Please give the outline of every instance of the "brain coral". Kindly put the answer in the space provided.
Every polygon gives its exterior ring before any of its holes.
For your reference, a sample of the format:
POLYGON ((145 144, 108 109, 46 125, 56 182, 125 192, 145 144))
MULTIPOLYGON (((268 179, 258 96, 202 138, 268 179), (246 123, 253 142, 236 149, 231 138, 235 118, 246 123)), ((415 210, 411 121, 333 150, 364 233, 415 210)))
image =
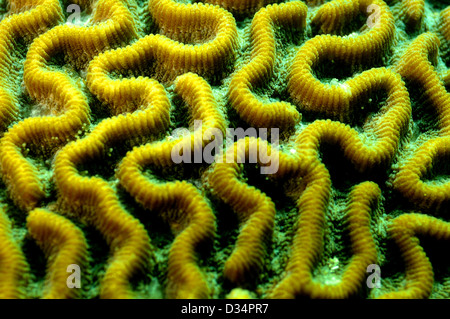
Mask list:
POLYGON ((447 257, 450 243, 450 5, 441 0, 334 0, 326 1, 184 0, 12 0, 0 2, 0 298, 433 298, 450 299, 450 265, 447 257))

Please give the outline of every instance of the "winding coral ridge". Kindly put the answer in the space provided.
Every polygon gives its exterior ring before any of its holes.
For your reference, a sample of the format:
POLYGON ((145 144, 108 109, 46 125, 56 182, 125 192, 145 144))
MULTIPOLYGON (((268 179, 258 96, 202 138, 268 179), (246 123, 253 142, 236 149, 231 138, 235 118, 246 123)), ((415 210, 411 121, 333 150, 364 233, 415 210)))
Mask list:
MULTIPOLYGON (((116 101, 109 99, 108 87, 104 87, 102 81, 108 78, 110 73, 115 71, 128 70, 141 74, 150 73, 163 82, 170 82, 177 76, 190 71, 198 74, 207 78, 213 78, 219 76, 218 69, 222 70, 233 59, 237 43, 237 32, 235 22, 231 14, 215 6, 201 4, 185 5, 169 0, 151 0, 148 5, 156 23, 164 35, 158 35, 150 34, 127 47, 108 51, 96 57, 90 65, 87 78, 90 88, 98 95, 114 105, 121 105, 126 98, 116 101), (183 44, 177 41, 198 42, 206 42, 199 44, 183 44), (206 28, 207 34, 202 33, 206 28), (166 36, 175 38, 174 41, 166 36)), ((134 100, 136 98, 132 91, 128 91, 128 99, 134 100)))
MULTIPOLYGON (((177 76, 187 72, 194 72, 208 79, 221 79, 228 66, 234 59, 237 46, 237 32, 235 20, 229 12, 216 6, 201 3, 189 4, 183 4, 170 0, 149 0, 149 10, 162 35, 150 35, 140 40, 125 50, 124 54, 137 56, 142 54, 140 63, 148 63, 155 59, 155 70, 157 78, 164 82, 171 81, 177 76)), ((128 57, 128 60, 133 60, 133 57, 128 57)), ((104 60, 110 58, 105 56, 104 60)))
POLYGON ((300 295, 306 295, 312 298, 347 298, 355 294, 361 288, 365 278, 367 266, 376 262, 377 254, 374 241, 370 231, 370 214, 381 194, 379 187, 374 182, 365 182, 354 187, 349 197, 347 212, 348 228, 352 244, 353 255, 342 276, 339 284, 333 286, 325 285, 315 282, 312 276, 312 271, 323 245, 323 227, 330 183, 330 179, 327 171, 323 165, 318 165, 311 173, 304 177, 305 189, 297 202, 300 217, 297 231, 292 248, 291 256, 288 263, 285 276, 272 292, 271 298, 293 298, 300 295))
MULTIPOLYGON (((401 135, 407 126, 411 112, 408 94, 403 83, 398 75, 386 69, 376 69, 364 72, 361 77, 372 72, 381 74, 377 80, 373 79, 372 83, 383 86, 388 92, 387 102, 378 115, 364 125, 365 130, 362 135, 345 124, 328 120, 318 120, 307 126, 299 135, 296 140, 296 150, 303 162, 308 163, 309 169, 301 175, 304 191, 300 194, 297 203, 300 216, 290 258, 286 270, 287 275, 273 290, 271 297, 280 298, 292 298, 299 295, 305 295, 315 298, 344 298, 353 295, 361 288, 362 276, 368 264, 363 267, 360 261, 373 261, 376 256, 373 249, 366 247, 368 255, 362 254, 357 238, 360 231, 356 230, 350 224, 350 234, 354 236, 353 249, 356 255, 361 253, 363 257, 353 258, 349 267, 354 270, 344 273, 341 284, 335 287, 325 287, 312 282, 311 273, 322 248, 324 215, 326 211, 331 187, 331 183, 328 171, 320 161, 319 148, 320 143, 339 144, 344 154, 352 163, 357 170, 363 172, 390 165, 398 147, 401 135), (375 142, 372 136, 376 136, 375 142)), ((380 191, 377 185, 367 182, 356 187, 349 197, 356 202, 349 204, 349 211, 361 211, 360 203, 367 210, 380 195, 380 191)), ((349 218, 351 224, 353 219, 351 212, 349 218)))
POLYGON ((423 20, 425 11, 425 0, 402 0, 402 4, 401 8, 402 12, 402 16, 406 24, 412 27, 416 28, 420 26, 423 20))
POLYGON ((150 165, 156 169, 175 165, 174 156, 180 155, 181 150, 189 163, 194 152, 202 152, 204 145, 212 139, 211 135, 205 139, 207 132, 224 134, 225 128, 225 122, 218 110, 216 103, 209 86, 203 79, 193 73, 189 73, 178 77, 175 81, 175 91, 187 102, 193 119, 202 120, 202 128, 190 133, 189 135, 169 140, 147 144, 133 149, 122 161, 117 174, 120 181, 124 188, 147 210, 161 212, 161 216, 169 223, 176 237, 170 249, 168 267, 166 297, 171 298, 210 298, 210 289, 202 272, 197 264, 195 250, 199 244, 207 240, 211 240, 215 235, 215 217, 209 205, 195 186, 185 181, 162 182, 153 177, 149 178, 143 175, 143 168, 150 165))
POLYGON ((429 59, 436 62, 439 45, 439 39, 435 33, 425 33, 412 42, 396 66, 396 70, 408 81, 419 84, 424 88, 422 95, 426 97, 424 103, 429 103, 437 112, 439 128, 439 137, 430 139, 420 145, 413 154, 399 169, 394 181, 394 188, 419 207, 431 211, 436 211, 447 207, 450 202, 450 182, 425 181, 426 174, 431 170, 437 161, 448 161, 450 150, 450 97, 429 59))
POLYGON ((425 180, 426 175, 431 171, 438 161, 445 162, 450 158, 450 137, 446 136, 428 140, 417 149, 412 157, 408 159, 404 165, 402 165, 395 177, 394 183, 394 187, 399 191, 409 200, 415 204, 416 206, 431 212, 435 212, 444 209, 448 209, 450 201, 450 181, 446 180, 442 181, 436 180, 425 180))
MULTIPOLYGON (((341 33, 344 26, 352 21, 359 13, 359 1, 335 0, 325 4, 320 7, 310 23, 320 26, 321 32, 326 34, 337 33, 337 34, 341 33)), ((366 10, 369 11, 369 8, 366 10)))
MULTIPOLYGON (((82 90, 68 74, 53 69, 49 64, 52 57, 58 54, 71 55, 71 51, 75 47, 85 53, 89 57, 110 46, 120 44, 135 36, 134 24, 131 15, 126 7, 118 0, 100 0, 97 6, 93 21, 106 21, 90 27, 70 26, 71 25, 58 26, 43 34, 30 46, 24 68, 24 82, 31 97, 40 101, 49 112, 49 116, 28 118, 20 122, 9 129, 0 142, 0 162, 3 179, 7 186, 15 203, 24 210, 31 210, 46 196, 43 184, 38 175, 37 168, 24 157, 22 147, 27 144, 32 146, 34 151, 41 152, 45 149, 53 152, 55 147, 64 143, 73 138, 83 126, 89 123, 90 118, 88 101, 82 90)), ((81 55, 78 50, 73 56, 81 55)))
POLYGON ((13 237, 11 223, 4 211, 0 208, 0 290, 0 299, 14 299, 24 297, 24 291, 23 293, 25 275, 28 271, 28 265, 21 250, 13 237))
POLYGON ((360 75, 361 79, 368 79, 360 82, 366 83, 368 88, 385 89, 388 93, 386 104, 382 107, 377 115, 364 124, 364 133, 359 133, 354 129, 345 124, 328 120, 318 120, 309 125, 297 138, 296 143, 300 152, 304 151, 309 156, 318 157, 318 147, 322 141, 334 144, 339 143, 345 155, 355 166, 361 172, 390 164, 397 150, 402 134, 408 125, 411 112, 411 108, 407 92, 403 82, 398 75, 386 69, 382 68, 367 71, 360 75))
POLYGON ((244 279, 256 274, 263 268, 266 244, 271 241, 275 210, 273 202, 262 192, 242 181, 242 162, 253 154, 258 154, 257 161, 260 165, 266 165, 272 161, 278 161, 279 170, 270 176, 275 179, 287 178, 297 180, 300 186, 290 194, 297 202, 299 217, 296 233, 284 279, 274 288, 270 296, 274 298, 292 298, 299 295, 306 295, 313 298, 344 298, 356 294, 363 284, 367 266, 376 262, 377 256, 375 245, 370 232, 370 211, 374 208, 381 193, 377 185, 372 182, 366 182, 356 186, 350 195, 347 216, 354 255, 349 264, 339 285, 329 287, 314 283, 311 274, 315 263, 319 257, 323 243, 323 227, 331 185, 330 176, 325 166, 307 152, 294 156, 285 154, 274 149, 260 139, 246 138, 237 142, 227 150, 222 162, 216 163, 208 179, 214 194, 219 197, 237 213, 242 224, 236 245, 231 256, 226 261, 224 271, 225 276, 234 283, 241 284, 244 279))
MULTIPOLYGON (((296 138, 296 150, 302 162, 308 163, 309 169, 301 175, 304 183, 303 192, 299 196, 297 203, 300 215, 296 236, 291 248, 292 252, 286 270, 287 275, 274 289, 271 296, 278 298, 290 298, 300 295, 322 298, 344 298, 356 293, 361 286, 362 267, 359 262, 352 266, 360 270, 356 272, 346 272, 342 281, 342 285, 332 288, 326 288, 312 283, 311 274, 314 264, 319 256, 322 245, 324 216, 331 186, 329 174, 324 165, 320 162, 319 145, 325 142, 329 144, 339 144, 344 154, 360 172, 364 172, 389 166, 397 150, 402 133, 407 127, 411 113, 411 109, 406 89, 399 75, 387 69, 381 68, 364 72, 360 77, 369 79, 369 86, 380 86, 388 92, 386 104, 374 118, 364 124, 364 133, 359 133, 345 124, 328 120, 318 120, 307 126, 296 138)), ((377 186, 370 183, 359 186, 350 196, 359 198, 361 194, 372 194, 373 198, 379 197, 380 192, 377 186)), ((355 252, 359 250, 356 239, 353 245, 355 252)), ((373 260, 373 253, 362 260, 373 260)), ((374 200, 370 197, 370 203, 374 200)), ((362 198, 359 202, 365 202, 362 198)))
POLYGON ((448 59, 448 55, 450 48, 449 43, 450 45, 450 6, 449 6, 444 10, 442 10, 440 16, 441 22, 439 30, 440 36, 442 37, 443 41, 442 45, 442 49, 444 53, 444 60, 447 55, 447 61, 448 59))
POLYGON ((406 284, 404 288, 398 291, 385 294, 380 296, 379 298, 411 299, 426 298, 430 295, 434 280, 433 268, 423 249, 417 236, 430 236, 439 240, 450 240, 450 223, 422 214, 404 214, 394 219, 389 229, 391 235, 399 247, 406 265, 406 284))
POLYGON ((132 79, 122 81, 110 80, 113 92, 120 96, 123 88, 123 83, 130 83, 130 88, 143 88, 143 109, 124 115, 123 114, 104 120, 96 126, 94 130, 84 138, 68 144, 58 154, 55 161, 55 181, 60 194, 60 201, 67 212, 71 211, 90 224, 94 225, 103 235, 111 248, 112 256, 101 285, 101 296, 105 298, 129 298, 133 295, 129 290, 128 281, 132 275, 146 265, 150 250, 150 244, 148 235, 141 223, 126 212, 120 203, 115 192, 108 182, 98 177, 82 177, 76 167, 90 160, 100 159, 106 155, 109 148, 117 143, 121 143, 139 136, 155 134, 165 131, 169 124, 169 115, 170 103, 162 86, 154 80, 148 79, 132 79))
POLYGON ((253 88, 263 85, 269 81, 273 74, 275 60, 276 56, 275 25, 278 25, 283 28, 290 28, 294 32, 298 32, 306 27, 306 15, 307 9, 306 5, 297 1, 276 5, 271 5, 258 11, 252 22, 252 54, 251 61, 235 74, 230 82, 229 99, 231 104, 236 110, 243 120, 255 127, 283 127, 295 125, 299 121, 300 116, 294 105, 287 102, 278 102, 266 103, 261 101, 252 91, 253 88))
POLYGON ((408 81, 419 85, 423 88, 421 92, 425 99, 424 103, 428 103, 432 105, 438 115, 438 123, 441 130, 441 134, 446 135, 450 133, 450 95, 446 90, 437 73, 433 65, 436 62, 440 44, 439 38, 435 33, 427 32, 417 37, 410 45, 395 66, 395 71, 408 81))
POLYGON ((0 76, 1 80, 0 85, 0 128, 2 132, 7 128, 11 121, 16 119, 18 114, 18 103, 17 94, 13 93, 19 72, 9 66, 20 58, 13 52, 16 48, 16 38, 26 38, 29 42, 43 30, 47 29, 63 19, 60 6, 58 1, 52 0, 36 1, 32 10, 21 12, 29 7, 18 1, 11 1, 11 7, 16 9, 11 11, 11 15, 7 17, 0 22, 0 76))
POLYGON ((25 37, 28 42, 45 30, 53 26, 58 22, 62 21, 62 14, 59 2, 55 0, 43 0, 34 2, 31 8, 26 2, 16 1, 11 1, 10 5, 12 9, 9 16, 5 17, 0 23, 0 76, 1 80, 0 85, 0 129, 2 133, 11 121, 16 119, 18 114, 18 94, 14 93, 17 83, 16 79, 20 72, 10 66, 20 58, 14 51, 17 47, 16 39, 25 37))
MULTIPOLYGON (((372 1, 379 6, 380 16, 372 27, 355 37, 342 37, 327 35, 317 36, 306 42, 299 50, 292 65, 288 80, 288 90, 295 103, 299 105, 301 110, 322 113, 342 121, 348 121, 352 108, 360 94, 370 88, 370 84, 366 84, 366 80, 362 75, 354 77, 343 83, 333 84, 325 84, 314 76, 314 69, 319 64, 327 60, 354 68, 363 64, 371 64, 382 57, 390 47, 393 40, 395 28, 394 19, 386 4, 382 1, 372 1)), ((349 10, 355 13, 360 12, 365 13, 370 1, 361 1, 358 6, 343 5, 349 1, 340 1, 334 0, 333 4, 342 10, 349 10)), ((335 19, 335 15, 328 15, 328 10, 323 10, 318 12, 314 19, 327 31, 330 25, 338 24, 333 20, 328 19, 335 19)), ((344 19, 347 15, 339 15, 339 19, 344 19)), ((334 8, 331 5, 327 7, 334 8)))
POLYGON ((209 182, 214 194, 220 198, 237 213, 241 226, 236 245, 231 255, 225 262, 224 274, 227 279, 237 284, 241 283, 250 276, 257 274, 262 270, 267 242, 271 239, 275 212, 275 206, 271 199, 259 190, 242 181, 243 167, 238 163, 243 163, 252 156, 259 163, 266 164, 270 162, 271 148, 261 140, 253 138, 246 138, 237 142, 226 151, 221 162, 214 165, 214 169, 209 177, 209 182))
POLYGON ((79 290, 68 287, 68 267, 72 265, 76 265, 82 269, 86 266, 87 256, 87 244, 82 231, 67 219, 57 214, 51 212, 45 209, 35 209, 29 213, 27 220, 27 227, 29 232, 44 252, 48 260, 46 282, 44 290, 42 294, 42 298, 47 299, 64 299, 77 297, 79 290))
POLYGON ((159 156, 170 157, 170 149, 163 148, 158 144, 136 149, 125 158, 121 164, 119 176, 123 185, 132 196, 147 209, 152 210, 164 211, 161 215, 171 226, 176 237, 170 249, 168 267, 166 294, 166 298, 179 298, 183 299, 198 298, 210 298, 210 288, 202 271, 198 266, 195 251, 198 245, 206 240, 211 240, 215 234, 215 217, 207 203, 195 186, 184 181, 165 183, 157 183, 143 176, 140 168, 152 164, 158 164, 159 156))

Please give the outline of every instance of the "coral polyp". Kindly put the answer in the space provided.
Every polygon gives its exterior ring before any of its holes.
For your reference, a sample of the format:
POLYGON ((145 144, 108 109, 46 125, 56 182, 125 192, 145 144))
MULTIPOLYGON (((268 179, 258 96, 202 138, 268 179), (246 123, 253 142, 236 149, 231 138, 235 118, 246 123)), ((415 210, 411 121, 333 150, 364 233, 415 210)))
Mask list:
POLYGON ((277 298, 362 299, 425 298, 450 299, 450 266, 443 256, 450 249, 450 6, 432 0, 295 0, 291 1, 253 0, 95 0, 70 2, 49 0, 0 1, 0 298, 88 299, 103 298, 138 299, 228 299, 277 298))

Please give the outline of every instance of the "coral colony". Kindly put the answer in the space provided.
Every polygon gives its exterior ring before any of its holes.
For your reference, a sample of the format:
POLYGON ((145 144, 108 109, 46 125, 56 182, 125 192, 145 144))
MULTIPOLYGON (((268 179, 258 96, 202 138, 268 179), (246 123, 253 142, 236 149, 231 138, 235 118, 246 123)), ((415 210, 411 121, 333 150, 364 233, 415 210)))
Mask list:
MULTIPOLYGON (((442 0, 311 0, 282 2, 247 0, 99 0, 71 2, 54 0, 0 0, 0 128, 0 298, 423 298, 450 298, 450 265, 446 259, 450 243, 450 6, 442 0)), ((216 309, 187 304, 184 312, 211 313, 216 309)))

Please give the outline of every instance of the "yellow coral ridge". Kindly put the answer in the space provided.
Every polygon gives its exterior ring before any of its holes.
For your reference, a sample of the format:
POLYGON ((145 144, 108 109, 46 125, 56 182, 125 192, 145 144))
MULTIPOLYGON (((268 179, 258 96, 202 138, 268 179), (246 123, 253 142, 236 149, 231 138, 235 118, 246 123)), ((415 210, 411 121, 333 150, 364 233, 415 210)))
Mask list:
POLYGON ((151 164, 158 164, 161 156, 170 158, 170 148, 164 148, 158 143, 136 149, 124 159, 118 176, 122 184, 132 196, 148 210, 161 210, 165 211, 162 215, 171 225, 176 237, 170 249, 168 265, 166 298, 210 298, 210 289, 202 272, 198 267, 195 255, 195 250, 199 243, 212 239, 215 233, 215 217, 210 208, 195 186, 184 181, 161 183, 153 182, 142 175, 141 168, 151 164))
POLYGON ((348 227, 352 244, 353 255, 342 276, 339 284, 333 286, 325 285, 315 282, 312 277, 312 271, 315 262, 318 258, 323 244, 323 234, 322 227, 324 223, 324 213, 328 199, 328 193, 330 189, 330 182, 327 170, 320 164, 305 178, 306 188, 297 203, 299 210, 299 219, 297 232, 295 236, 291 255, 286 270, 286 275, 273 291, 271 295, 272 298, 293 298, 299 295, 307 295, 312 298, 346 298, 356 294, 361 287, 365 279, 367 266, 376 262, 377 254, 374 241, 370 231, 370 214, 381 194, 379 187, 374 182, 365 182, 354 187, 349 197, 347 212, 348 227))
POLYGON ((73 298, 77 296, 79 289, 71 288, 68 287, 68 278, 70 274, 67 270, 70 265, 77 265, 83 272, 87 259, 87 244, 82 231, 67 219, 57 214, 51 212, 45 209, 35 209, 28 214, 27 221, 27 227, 29 232, 44 252, 48 260, 46 282, 42 297, 45 299, 60 299, 73 298))
POLYGON ((252 92, 252 88, 268 82, 273 73, 276 53, 275 32, 274 28, 276 24, 282 27, 288 27, 297 30, 303 29, 306 24, 306 15, 307 9, 306 5, 297 1, 292 2, 279 5, 275 4, 262 9, 256 14, 252 22, 252 54, 251 61, 233 76, 230 84, 229 97, 231 104, 245 121, 255 127, 283 127, 295 125, 299 120, 300 116, 294 105, 287 102, 279 102, 265 103, 259 100, 252 92))
POLYGON ((62 14, 59 2, 54 0, 41 0, 34 2, 31 9, 28 3, 17 1, 11 1, 10 5, 14 10, 0 22, 0 76, 1 80, 0 85, 0 129, 2 132, 17 116, 18 106, 17 94, 12 94, 17 88, 13 85, 19 73, 10 66, 15 63, 18 57, 13 54, 16 44, 17 38, 25 38, 29 42, 40 33, 62 20, 62 14), (23 10, 30 9, 27 11, 23 10))
POLYGON ((223 134, 225 134, 226 121, 219 111, 218 106, 214 97, 210 86, 203 78, 193 73, 187 73, 178 77, 177 77, 174 83, 175 87, 175 92, 180 95, 187 104, 190 110, 191 115, 189 123, 191 127, 195 125, 195 120, 202 120, 202 144, 205 144, 206 131, 209 129, 218 129, 223 134))
POLYGON ((421 85, 421 89, 422 95, 426 97, 428 102, 432 104, 438 115, 438 119, 442 134, 450 134, 450 95, 446 90, 432 64, 437 60, 438 51, 440 43, 438 36, 433 33, 429 32, 420 35, 412 42, 400 59, 395 67, 395 71, 399 73, 403 77, 409 81, 421 85))
MULTIPOLYGON (((299 105, 302 110, 322 113, 344 121, 350 117, 350 108, 354 106, 355 99, 375 85, 371 79, 373 70, 342 83, 332 84, 323 83, 313 75, 313 69, 323 61, 328 60, 334 63, 342 63, 352 68, 365 62, 370 63, 380 58, 390 46, 393 39, 395 28, 394 19, 386 4, 382 1, 372 1, 379 7, 380 15, 375 24, 368 30, 355 37, 342 37, 327 35, 317 36, 305 43, 300 49, 295 58, 289 75, 288 90, 295 103, 299 105)), ((334 25, 338 22, 328 22, 327 10, 319 11, 324 17, 315 16, 316 21, 321 21, 327 30, 329 24, 334 25)), ((361 1, 359 6, 343 6, 354 11, 358 9, 365 13, 369 1, 361 1)), ((347 1, 336 1, 337 5, 344 5, 347 1)))
MULTIPOLYGON (((170 250, 168 268, 168 283, 165 294, 169 298, 206 298, 210 296, 210 290, 202 272, 197 265, 195 254, 196 246, 203 241, 212 239, 215 234, 215 217, 207 203, 195 186, 184 181, 180 181, 163 183, 149 179, 142 174, 143 167, 151 165, 161 168, 174 165, 173 150, 181 144, 183 152, 195 152, 202 151, 208 130, 217 129, 219 134, 224 134, 225 128, 225 122, 218 110, 209 85, 197 75, 189 73, 177 78, 175 82, 175 91, 188 103, 193 119, 202 120, 202 130, 193 131, 190 135, 167 141, 152 143, 136 148, 127 154, 120 166, 118 173, 118 177, 125 189, 141 204, 147 209, 161 211, 163 218, 169 222, 176 236, 170 250)), ((190 160, 192 154, 188 154, 190 160)))
POLYGON ((224 274, 226 278, 235 283, 240 284, 249 276, 257 274, 262 269, 267 242, 271 239, 275 213, 275 206, 271 199, 259 190, 242 181, 243 168, 241 164, 252 155, 258 154, 257 159, 261 165, 268 163, 267 155, 271 153, 271 148, 263 140, 252 138, 246 138, 240 140, 229 147, 221 162, 215 164, 210 176, 209 181, 214 194, 220 198, 236 212, 242 225, 238 237, 236 245, 231 255, 225 263, 224 274))
POLYGON ((314 25, 320 25, 320 29, 322 33, 330 34, 335 33, 339 34, 344 26, 352 21, 356 17, 359 12, 359 1, 355 0, 347 1, 349 0, 335 0, 322 5, 319 9, 311 22, 314 25))
POLYGON ((345 124, 328 120, 318 120, 309 125, 297 138, 296 143, 300 152, 305 152, 306 156, 318 157, 318 148, 321 142, 325 141, 332 144, 339 143, 346 157, 350 159, 356 168, 361 172, 380 166, 385 166, 390 163, 398 147, 401 135, 407 127, 411 113, 410 101, 404 84, 398 75, 386 69, 374 69, 365 72, 358 77, 366 79, 360 82, 368 83, 367 88, 384 88, 388 94, 386 105, 382 107, 379 114, 363 125, 364 133, 359 133, 345 124))
POLYGON ((111 248, 112 255, 101 283, 100 297, 105 298, 132 298, 128 282, 133 273, 145 266, 149 253, 150 245, 148 236, 143 226, 123 209, 115 193, 105 180, 95 177, 82 177, 78 175, 73 161, 79 162, 85 154, 92 150, 86 140, 81 140, 85 143, 70 144, 63 149, 57 159, 56 166, 56 182, 61 193, 62 200, 66 201, 64 206, 79 214, 82 220, 95 226, 103 235, 111 248), (79 148, 83 153, 79 154, 74 146, 79 148))
POLYGON ((450 136, 433 138, 425 142, 404 165, 402 165, 394 180, 394 188, 398 190, 409 200, 419 207, 430 211, 434 211, 448 207, 450 200, 450 180, 440 181, 424 180, 427 173, 430 173, 437 160, 448 161, 450 154, 450 136))
POLYGON ((28 265, 22 252, 13 237, 11 223, 2 209, 0 209, 0 289, 0 299, 15 299, 23 296, 23 284, 24 276, 28 271, 28 265))
POLYGON ((420 26, 421 23, 423 19, 425 10, 425 1, 423 0, 402 0, 402 8, 401 6, 402 14, 403 18, 407 24, 411 26, 416 27, 420 26))
POLYGON ((158 79, 164 82, 172 81, 175 77, 187 72, 194 72, 209 79, 222 78, 222 73, 226 68, 228 63, 233 60, 237 46, 237 32, 235 20, 231 14, 225 10, 213 5, 197 3, 193 4, 183 4, 170 0, 150 0, 149 9, 155 22, 162 34, 155 35, 151 34, 125 48, 107 52, 97 57, 90 66, 91 72, 106 74, 124 69, 128 69, 141 72, 151 65, 158 79), (186 42, 184 44, 177 41, 186 42))
POLYGON ((303 191, 297 200, 296 204, 299 210, 300 218, 297 225, 297 231, 292 244, 290 257, 285 271, 287 275, 276 286, 270 296, 273 298, 292 298, 301 293, 302 287, 306 287, 311 278, 311 270, 315 262, 319 257, 322 246, 323 235, 324 215, 329 198, 329 193, 331 188, 331 184, 329 174, 324 165, 316 162, 316 164, 312 165, 308 173, 302 177, 303 191))
POLYGON ((378 298, 385 298, 404 299, 408 298, 415 299, 429 297, 434 280, 433 268, 423 249, 420 245, 417 235, 431 236, 440 240, 450 240, 450 223, 441 220, 433 217, 422 214, 403 214, 396 218, 392 223, 389 229, 390 234, 400 248, 404 260, 406 264, 406 285, 402 290, 385 294, 378 298))
POLYGON ((450 45, 450 7, 449 5, 446 9, 441 11, 440 17, 441 21, 440 22, 440 26, 439 30, 441 35, 443 38, 443 49, 444 53, 448 54, 450 48, 449 43, 450 45))
POLYGON ((438 123, 440 127, 439 137, 433 138, 423 143, 405 163, 401 165, 394 181, 394 187, 420 208, 430 211, 435 211, 447 206, 450 200, 449 182, 427 181, 423 180, 433 167, 435 162, 439 160, 447 161, 450 151, 449 147, 450 119, 450 95, 446 90, 432 64, 429 59, 436 62, 439 45, 439 40, 437 35, 433 33, 424 33, 412 42, 396 66, 396 70, 406 79, 423 87, 423 94, 435 109, 438 116, 438 123))
POLYGON ((94 21, 108 19, 108 20, 94 26, 86 27, 64 25, 56 27, 39 37, 31 46, 28 52, 24 68, 24 82, 31 96, 46 105, 52 116, 27 118, 10 128, 0 142, 0 162, 3 178, 8 187, 12 198, 19 207, 26 210, 34 208, 41 199, 45 197, 45 191, 35 166, 26 159, 22 153, 23 144, 33 145, 36 149, 40 146, 50 148, 60 145, 76 135, 83 125, 89 122, 89 108, 87 99, 77 84, 66 74, 59 71, 55 71, 47 65, 51 57, 60 53, 69 55, 73 47, 78 47, 89 56, 93 55, 111 45, 120 44, 135 36, 134 24, 130 13, 123 3, 118 0, 100 0, 97 7, 94 21), (109 38, 116 39, 109 42, 109 38))
MULTIPOLYGON (((77 170, 77 166, 89 160, 101 159, 113 145, 136 137, 159 133, 167 129, 169 122, 169 113, 170 103, 162 86, 154 80, 146 79, 135 79, 127 82, 134 84, 144 82, 147 102, 141 110, 107 119, 98 124, 92 132, 84 138, 69 144, 60 151, 55 160, 55 178, 63 206, 97 228, 103 234, 113 253, 101 285, 101 298, 132 298, 128 281, 135 272, 145 266, 150 250, 149 238, 142 224, 126 212, 121 205, 114 191, 106 181, 97 177, 83 177, 77 170)), ((117 81, 113 84, 118 85, 120 93, 121 82, 117 81)))

